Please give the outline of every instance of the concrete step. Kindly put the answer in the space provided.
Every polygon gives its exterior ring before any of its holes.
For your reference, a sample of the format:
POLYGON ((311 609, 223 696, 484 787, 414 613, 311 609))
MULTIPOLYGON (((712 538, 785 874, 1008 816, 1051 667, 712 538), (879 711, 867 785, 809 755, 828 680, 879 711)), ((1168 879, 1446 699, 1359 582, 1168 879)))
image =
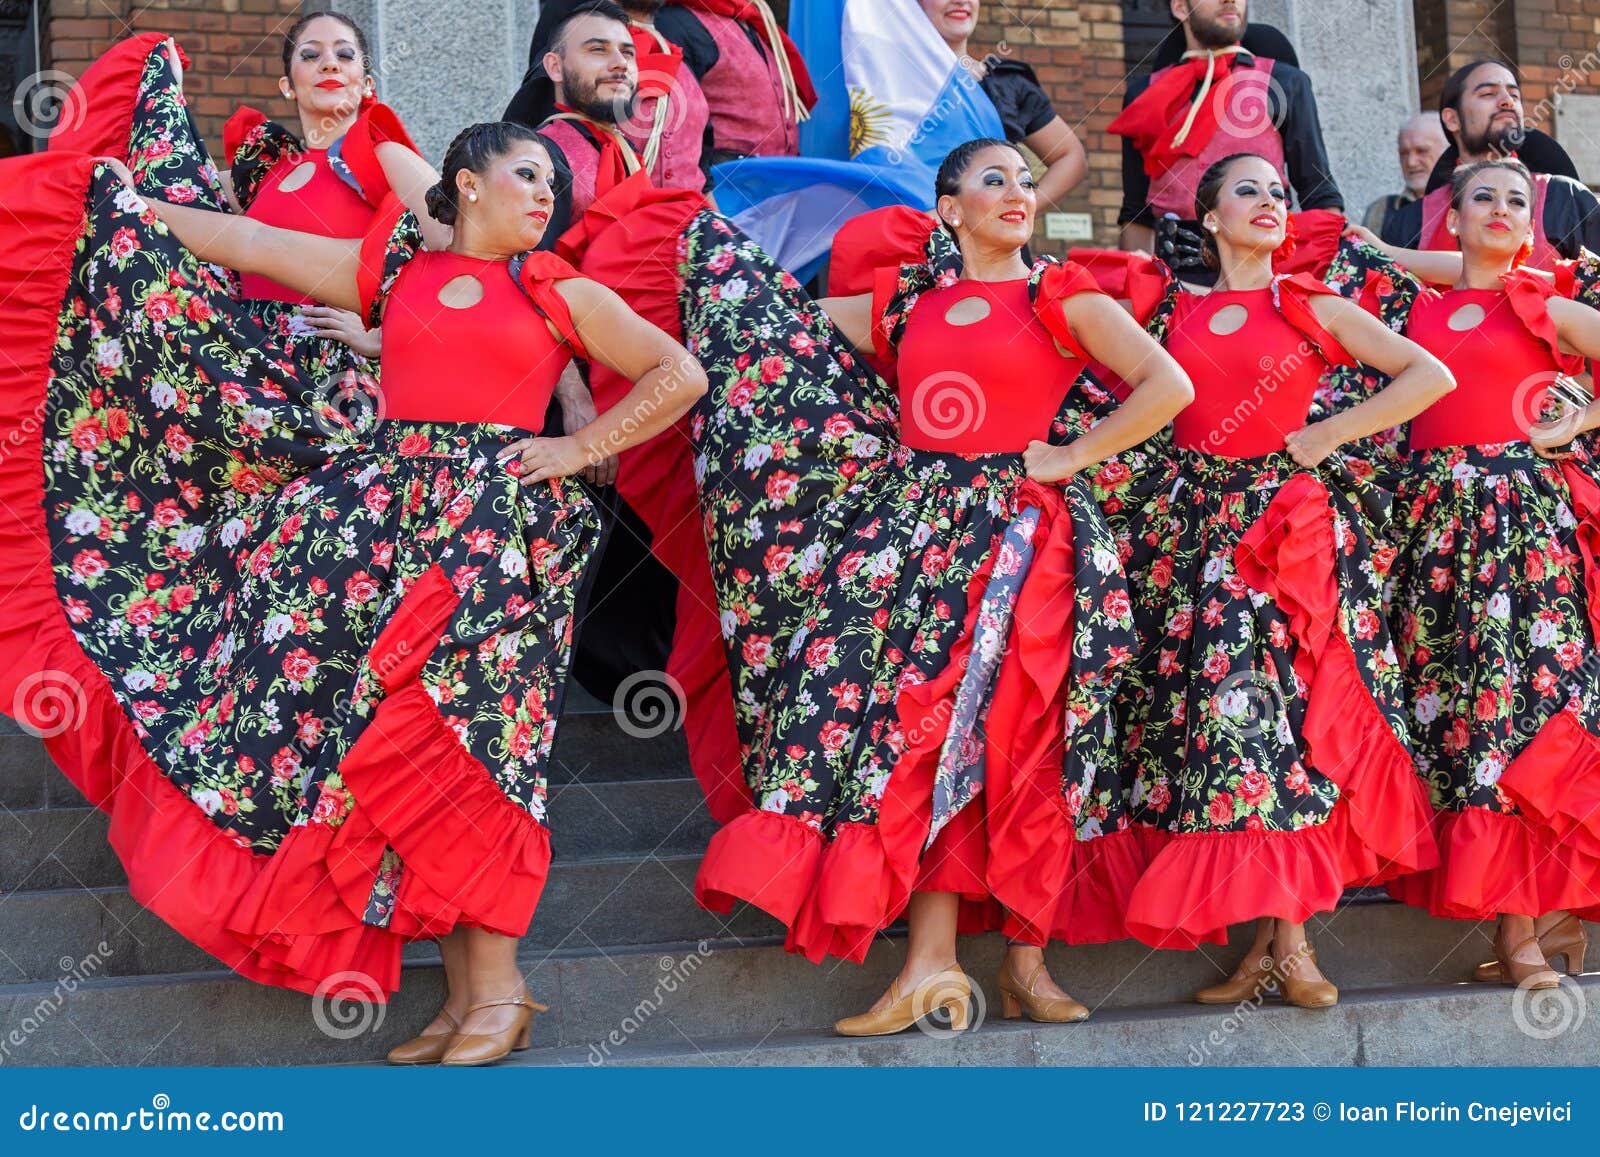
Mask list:
MULTIPOLYGON (((832 961, 817 966, 783 951, 768 921, 763 929, 741 917, 726 934, 711 934, 699 942, 594 946, 581 934, 559 947, 541 947, 537 927, 523 946, 523 966, 534 994, 552 1008, 534 1019, 534 1045, 547 1063, 659 1061, 656 1051, 695 1042, 825 1034, 834 1019, 867 1008, 902 965, 904 940, 896 931, 881 938, 863 967, 832 961)), ((413 946, 400 995, 381 1011, 350 1006, 333 1011, 299 994, 264 988, 219 971, 157 976, 116 975, 117 957, 63 959, 52 975, 26 984, 0 985, 0 1023, 18 1024, 29 1014, 44 1023, 28 1037, 26 1064, 124 1064, 349 1063, 375 1059, 426 1024, 442 1000, 443 977, 432 945, 413 946), (58 989, 66 978, 86 971, 94 976, 63 997, 58 989), (42 1018, 32 1012, 43 1000, 60 1006, 42 1018)), ((1313 934, 1324 966, 1349 999, 1404 983, 1446 990, 1486 956, 1487 930, 1474 925, 1441 922, 1397 905, 1357 903, 1332 914, 1313 934)), ((1051 973, 1094 1011, 1095 1022, 1141 1010, 1181 1008, 1193 990, 1227 974, 1244 946, 1191 953, 1156 952, 1125 942, 1111 945, 1050 948, 1051 973)), ((1005 946, 998 936, 963 939, 962 962, 995 1006, 992 979, 1005 946)))
MULTIPOLYGON (((561 784, 680 778, 690 775, 686 746, 681 729, 674 729, 659 735, 641 737, 623 728, 620 717, 609 711, 566 712, 561 716, 549 773, 552 789, 561 784)), ((39 739, 22 731, 12 718, 0 716, 0 809, 30 809, 87 806, 87 801, 57 769, 39 739)))
POLYGON ((848 1039, 817 1031, 707 1037, 666 1044, 640 1043, 605 1056, 593 1048, 533 1048, 503 1063, 520 1066, 620 1064, 631 1066, 1200 1066, 1555 1066, 1595 1064, 1595 1019, 1600 1016, 1600 976, 1566 982, 1534 1008, 1529 994, 1489 985, 1419 985, 1355 991, 1327 1010, 1300 1010, 1271 999, 1237 1008, 1211 1008, 1190 1003, 1105 1011, 1078 1025, 1041 1025, 987 1017, 976 1030, 950 1036, 911 1030, 891 1037, 848 1039))
MULTIPOLYGON (((716 828, 705 809, 702 790, 693 778, 626 781, 571 781, 551 785, 549 803, 555 859, 604 856, 699 853, 716 828)), ((125 872, 107 841, 108 816, 90 806, 16 809, 0 813, 0 893, 66 888, 120 886, 126 883, 125 872)))
MULTIPOLYGON (((563 948, 606 949, 621 946, 713 938, 773 935, 778 925, 754 909, 725 918, 701 909, 693 898, 693 878, 699 862, 698 854, 570 859, 554 863, 537 913, 522 946, 529 953, 563 948)), ((124 888, 104 887, 17 892, 0 898, 0 983, 53 982, 77 960, 94 953, 104 958, 100 975, 125 976, 162 975, 213 971, 221 966, 135 902, 124 888)), ((425 954, 432 949, 419 943, 408 951, 425 954)))

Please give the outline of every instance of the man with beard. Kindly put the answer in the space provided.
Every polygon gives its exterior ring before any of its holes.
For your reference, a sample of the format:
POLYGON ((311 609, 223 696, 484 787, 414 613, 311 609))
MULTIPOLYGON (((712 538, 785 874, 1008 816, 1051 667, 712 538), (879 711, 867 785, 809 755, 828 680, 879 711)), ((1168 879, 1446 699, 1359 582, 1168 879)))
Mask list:
MULTIPOLYGON (((536 127, 544 125, 558 111, 555 85, 544 62, 551 49, 560 57, 571 44, 571 18, 585 13, 613 17, 620 11, 632 35, 637 88, 626 102, 612 99, 608 112, 658 187, 706 191, 713 148, 708 102, 697 78, 715 58, 715 46, 689 13, 679 9, 662 10, 662 0, 630 0, 618 5, 597 5, 591 0, 556 0, 543 9, 528 73, 501 119, 536 127), (691 49, 680 48, 672 33, 682 37, 686 30, 699 30, 699 37, 686 37, 691 49), (559 49, 551 42, 558 33, 565 42, 559 49)), ((568 67, 567 93, 589 88, 590 78, 572 76, 583 69, 580 61, 568 67)), ((576 92, 576 98, 596 106, 591 94, 576 92)))
POLYGON ((1382 196, 1370 204, 1362 222, 1365 226, 1380 236, 1385 230, 1388 222, 1401 208, 1418 200, 1424 195, 1433 168, 1449 145, 1437 117, 1431 114, 1419 113, 1406 121, 1400 129, 1397 138, 1398 160, 1404 187, 1402 193, 1382 196))
POLYGON ((1424 197, 1393 214, 1382 234, 1383 241, 1405 249, 1455 250, 1458 246, 1444 222, 1449 205, 1451 177, 1457 166, 1514 154, 1535 174, 1534 247, 1526 262, 1531 268, 1550 269, 1557 260, 1577 257, 1581 249, 1600 249, 1600 200, 1578 180, 1570 158, 1552 138, 1526 127, 1518 82, 1508 67, 1496 61, 1479 59, 1451 74, 1441 91, 1439 119, 1452 144, 1435 166, 1424 197))
MULTIPOLYGON (((622 4, 636 27, 645 22, 676 49, 708 103, 711 131, 705 164, 746 156, 799 155, 798 124, 817 100, 804 61, 774 17, 766 0, 627 0, 622 4)), ((588 7, 586 0, 546 0, 531 45, 529 79, 533 79, 559 27, 575 12, 588 7)), ((640 76, 647 79, 653 70, 641 61, 640 76)))
POLYGON ((1119 217, 1123 248, 1152 251, 1186 280, 1208 284, 1215 277, 1200 261, 1200 225, 1194 218, 1196 186, 1210 164, 1232 153, 1254 153, 1269 160, 1296 194, 1300 209, 1343 209, 1342 199, 1330 172, 1311 83, 1306 74, 1291 64, 1252 53, 1243 43, 1247 27, 1247 0, 1171 0, 1171 12, 1181 26, 1186 46, 1180 62, 1128 83, 1123 110, 1109 128, 1123 137, 1124 202, 1119 217))

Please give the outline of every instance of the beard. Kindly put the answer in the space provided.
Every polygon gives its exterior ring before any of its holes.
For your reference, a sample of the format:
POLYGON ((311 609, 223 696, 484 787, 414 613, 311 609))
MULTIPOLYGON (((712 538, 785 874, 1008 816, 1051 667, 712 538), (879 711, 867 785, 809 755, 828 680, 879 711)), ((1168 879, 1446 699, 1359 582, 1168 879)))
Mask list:
POLYGON ((1189 28, 1197 43, 1204 49, 1219 49, 1231 47, 1240 43, 1247 23, 1243 19, 1236 26, 1229 26, 1219 22, 1214 22, 1191 12, 1188 22, 1189 28))
POLYGON ((1514 153, 1524 145, 1527 128, 1520 118, 1513 124, 1493 124, 1476 134, 1462 133, 1462 153, 1469 156, 1504 156, 1514 153))
POLYGON ((604 77, 598 77, 592 80, 574 79, 563 84, 564 103, 581 115, 595 122, 605 124, 616 124, 626 120, 631 114, 636 92, 630 92, 626 98, 610 98, 601 96, 597 90, 604 77))

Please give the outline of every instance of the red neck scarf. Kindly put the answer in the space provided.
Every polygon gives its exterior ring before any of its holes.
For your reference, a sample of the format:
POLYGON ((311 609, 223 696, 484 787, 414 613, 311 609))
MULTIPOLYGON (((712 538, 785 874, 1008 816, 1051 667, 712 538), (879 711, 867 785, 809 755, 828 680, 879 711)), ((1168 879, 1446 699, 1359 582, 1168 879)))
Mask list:
POLYGON ((1130 138, 1141 155, 1147 175, 1158 178, 1180 158, 1198 156, 1214 136, 1218 125, 1218 109, 1226 106, 1230 78, 1235 65, 1254 58, 1238 48, 1188 58, 1154 75, 1148 88, 1129 104, 1109 126, 1110 131, 1130 138))
POLYGON ((714 15, 719 15, 746 22, 759 30, 785 75, 785 87, 792 91, 798 102, 797 120, 805 120, 805 114, 817 103, 817 95, 802 55, 785 31, 778 25, 765 0, 666 0, 667 3, 714 15))

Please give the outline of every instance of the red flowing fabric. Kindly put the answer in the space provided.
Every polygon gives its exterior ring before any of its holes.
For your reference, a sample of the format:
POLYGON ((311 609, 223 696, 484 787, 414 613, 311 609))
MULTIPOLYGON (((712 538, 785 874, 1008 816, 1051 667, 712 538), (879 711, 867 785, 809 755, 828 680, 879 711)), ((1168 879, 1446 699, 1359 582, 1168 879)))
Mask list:
POLYGON ((829 296, 853 296, 872 292, 875 271, 882 268, 898 269, 903 264, 922 264, 930 234, 939 226, 926 212, 902 204, 861 213, 846 221, 834 235, 827 273, 829 296))
MULTIPOLYGON (((749 810, 749 790, 743 776, 731 686, 717 611, 717 600, 701 526, 698 495, 694 486, 693 447, 686 415, 671 429, 621 454, 618 491, 651 530, 653 554, 679 579, 676 620, 668 673, 682 686, 687 704, 685 731, 693 765, 714 820, 725 824, 749 810)), ((634 311, 679 341, 683 336, 679 304, 678 251, 682 235, 694 217, 707 206, 702 196, 683 190, 654 188, 643 171, 620 179, 603 165, 595 203, 559 240, 558 253, 584 275, 616 291, 634 311)), ((591 363, 591 389, 601 411, 617 403, 633 387, 629 379, 591 363)))
MULTIPOLYGON (((1583 358, 1563 350, 1555 323, 1549 316, 1547 303, 1551 297, 1570 296, 1570 291, 1563 293, 1561 284, 1522 267, 1502 275, 1501 280, 1513 312, 1532 335, 1547 346, 1561 371, 1567 375, 1583 372, 1583 358)), ((1565 284, 1570 287, 1572 282, 1571 269, 1567 266, 1565 284)))
MULTIPOLYGON (((749 0, 665 0, 670 4, 716 15, 726 16, 749 24, 760 32, 766 28, 762 8, 749 0)), ((805 61, 799 49, 782 29, 778 28, 776 32, 781 44, 772 46, 781 49, 787 59, 794 79, 796 91, 807 110, 814 108, 818 98, 805 61)))
POLYGON ((1273 271, 1282 274, 1306 274, 1317 279, 1324 277, 1338 250, 1347 221, 1342 213, 1332 210, 1318 209, 1291 213, 1288 218, 1290 238, 1273 256, 1273 271))
POLYGON ((43 740, 53 760, 90 802, 110 815, 110 841, 126 870, 132 897, 191 941, 248 979, 304 991, 380 1000, 399 985, 401 947, 407 939, 436 934, 462 923, 513 935, 524 933, 549 862, 548 832, 530 816, 507 802, 485 769, 461 746, 416 678, 421 663, 434 648, 459 598, 442 572, 431 572, 413 585, 375 646, 400 661, 378 663, 390 693, 340 769, 356 802, 343 825, 310 824, 293 829, 273 855, 259 854, 216 825, 151 760, 108 680, 80 647, 61 604, 52 567, 44 506, 43 427, 32 417, 46 406, 52 351, 94 165, 92 158, 53 152, 11 160, 0 166, 0 212, 14 256, 0 267, 0 298, 7 301, 0 352, 0 431, 14 449, 0 463, 0 567, 9 595, 0 605, 0 702, 50 705, 70 700, 74 724, 43 740), (383 929, 362 922, 384 846, 393 847, 405 859, 392 926, 383 929), (370 976, 378 993, 352 977, 370 976))
MULTIPOLYGON (((48 149, 98 156, 109 155, 128 161, 128 146, 139 85, 150 51, 171 38, 167 33, 149 32, 132 36, 114 45, 94 61, 78 80, 66 102, 62 120, 50 133, 48 149)), ((189 59, 180 46, 178 55, 183 66, 188 67, 189 59)))
POLYGON ((1180 157, 1198 157, 1217 130, 1218 93, 1231 76, 1236 57, 1230 54, 1184 61, 1156 73, 1147 89, 1131 102, 1108 126, 1111 133, 1129 137, 1142 157, 1146 174, 1158 178, 1180 157), (1189 113, 1197 89, 1209 72, 1213 86, 1200 105, 1184 141, 1174 144, 1173 139, 1189 113))
POLYGON ((1295 669, 1310 690, 1302 736, 1306 763, 1338 785, 1340 795, 1327 819, 1317 826, 1282 832, 1170 834, 1136 889, 1126 917, 1130 932, 1155 947, 1188 948, 1208 939, 1223 943, 1228 926, 1269 914, 1300 923, 1316 912, 1333 910, 1347 885, 1376 883, 1436 866, 1439 853, 1431 834, 1432 811, 1410 757, 1359 677, 1356 655, 1340 626, 1333 513, 1324 485, 1310 474, 1297 474, 1284 484, 1265 514, 1248 531, 1234 553, 1238 573, 1247 584, 1270 595, 1288 617, 1296 644, 1295 669))

